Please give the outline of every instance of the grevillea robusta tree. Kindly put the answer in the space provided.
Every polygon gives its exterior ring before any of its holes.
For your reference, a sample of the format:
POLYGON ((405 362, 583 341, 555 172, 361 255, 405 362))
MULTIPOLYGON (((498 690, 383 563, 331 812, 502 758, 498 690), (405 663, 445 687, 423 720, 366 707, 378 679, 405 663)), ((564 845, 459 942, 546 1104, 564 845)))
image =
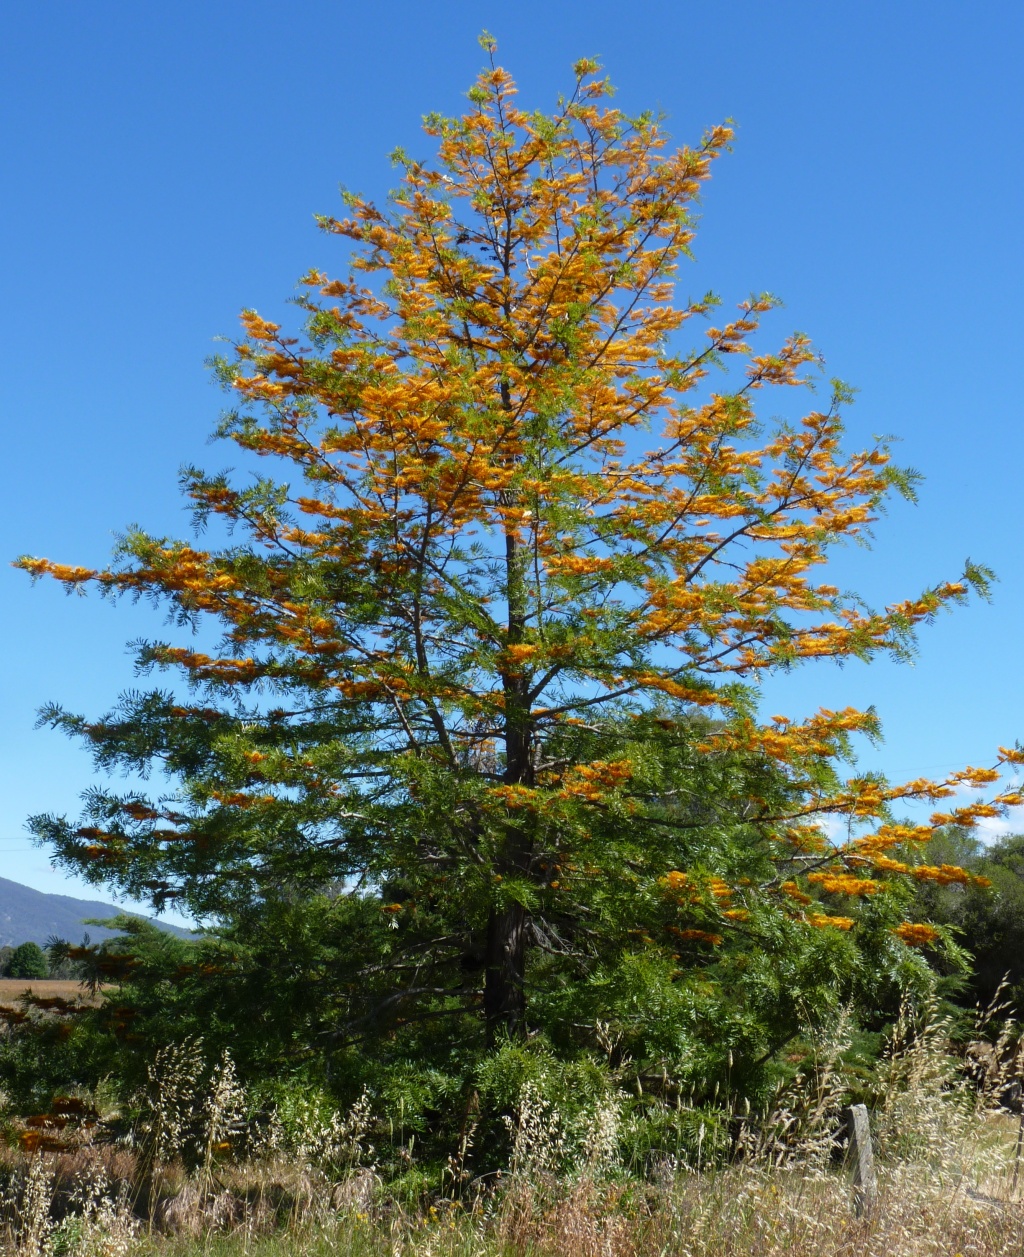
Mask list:
POLYGON ((865 535, 889 494, 912 492, 883 445, 844 450, 841 383, 789 422, 758 417, 822 375, 818 356, 803 334, 761 350, 753 343, 775 301, 758 295, 715 324, 716 298, 682 299, 680 283, 695 235, 694 205, 731 132, 716 126, 694 147, 672 148, 659 118, 620 112, 594 62, 578 62, 572 91, 551 114, 525 112, 493 55, 460 118, 427 117, 432 159, 395 154, 401 182, 384 206, 346 194, 346 217, 320 220, 340 252, 341 279, 313 269, 302 281, 303 326, 292 333, 248 309, 241 338, 216 367, 234 400, 218 434, 268 465, 250 480, 189 469, 182 480, 200 530, 191 542, 129 532, 107 571, 22 558, 26 571, 114 596, 153 598, 206 635, 142 644, 140 668, 176 679, 129 696, 99 721, 48 708, 45 718, 85 740, 101 768, 159 769, 157 791, 97 789, 81 821, 36 817, 34 833, 87 878, 218 921, 240 948, 277 938, 279 965, 302 981, 290 1012, 300 1045, 328 1044, 335 1056, 440 1053, 542 1033, 552 1044, 587 1045, 597 1024, 613 1027, 641 1070, 663 1062, 768 1059, 809 1006, 916 963, 938 931, 902 916, 914 879, 957 882, 969 875, 926 858, 933 826, 971 821, 1019 798, 1009 791, 911 825, 894 817, 899 800, 935 800, 998 781, 998 766, 899 786, 841 771, 852 736, 873 731, 873 716, 853 709, 758 721, 757 679, 809 660, 908 652, 917 626, 985 581, 979 569, 877 612, 820 577, 837 543, 865 535))

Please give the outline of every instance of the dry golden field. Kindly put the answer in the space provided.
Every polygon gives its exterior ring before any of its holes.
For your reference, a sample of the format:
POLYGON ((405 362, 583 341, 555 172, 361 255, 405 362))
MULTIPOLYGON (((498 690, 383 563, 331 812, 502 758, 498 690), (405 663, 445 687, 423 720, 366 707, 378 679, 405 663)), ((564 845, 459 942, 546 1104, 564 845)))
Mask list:
POLYGON ((55 979, 35 980, 4 978, 0 980, 0 1006, 15 1007, 21 996, 27 992, 42 998, 57 998, 85 1003, 90 1003, 101 996, 94 997, 76 981, 55 979))

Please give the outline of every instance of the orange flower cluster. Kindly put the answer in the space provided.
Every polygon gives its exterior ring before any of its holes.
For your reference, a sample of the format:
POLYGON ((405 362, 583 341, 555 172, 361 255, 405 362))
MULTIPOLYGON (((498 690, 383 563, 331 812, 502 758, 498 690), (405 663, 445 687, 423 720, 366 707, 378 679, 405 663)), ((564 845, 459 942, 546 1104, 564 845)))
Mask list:
POLYGON ((866 878, 860 878, 841 871, 834 872, 814 872, 808 875, 807 882, 819 884, 824 892, 852 896, 869 896, 877 893, 884 888, 881 882, 866 878))
POLYGON ((720 946, 724 941, 722 935, 698 929, 681 929, 674 927, 669 927, 672 934, 681 941, 689 942, 694 941, 707 943, 713 946, 720 946))
POLYGON ((848 932, 854 924, 853 919, 845 916, 828 915, 823 913, 812 913, 806 917, 808 924, 816 928, 833 928, 848 932))
POLYGON ((940 937, 940 931, 929 924, 904 922, 893 931, 904 942, 913 946, 922 946, 930 944, 940 937))
POLYGON ((734 888, 721 878, 711 877, 698 882, 685 873, 673 870, 660 879, 660 884, 670 891, 681 894, 680 902, 688 902, 695 903, 701 901, 705 893, 710 894, 716 901, 728 903, 734 895, 734 888))
POLYGON ((939 866, 921 865, 911 869, 912 876, 921 881, 932 881, 941 885, 958 884, 967 884, 977 880, 962 868, 947 864, 939 866))
POLYGON ((575 766, 564 775, 559 793, 561 798, 574 798, 594 802, 605 800, 610 791, 619 788, 633 776, 633 766, 629 760, 611 762, 596 760, 590 763, 575 766))
POLYGON ((802 905, 806 905, 812 902, 811 896, 800 890, 796 882, 789 880, 782 883, 779 889, 783 894, 797 903, 802 905))

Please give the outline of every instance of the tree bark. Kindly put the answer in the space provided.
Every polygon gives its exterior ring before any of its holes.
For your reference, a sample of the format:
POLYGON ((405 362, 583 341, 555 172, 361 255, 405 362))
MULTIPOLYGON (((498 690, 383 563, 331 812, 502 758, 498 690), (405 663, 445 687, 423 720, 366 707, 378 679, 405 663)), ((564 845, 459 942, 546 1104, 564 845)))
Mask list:
POLYGON ((512 1038, 522 1037, 525 1032, 526 999, 524 985, 527 924, 527 912, 520 904, 513 904, 503 909, 492 908, 488 922, 486 967, 484 991, 484 1007, 488 1044, 493 1047, 502 1031, 512 1038))

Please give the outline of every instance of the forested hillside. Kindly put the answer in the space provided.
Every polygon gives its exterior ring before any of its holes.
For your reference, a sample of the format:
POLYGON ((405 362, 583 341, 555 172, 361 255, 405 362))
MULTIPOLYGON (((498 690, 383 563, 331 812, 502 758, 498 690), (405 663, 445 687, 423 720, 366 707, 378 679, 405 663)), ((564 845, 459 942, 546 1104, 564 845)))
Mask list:
MULTIPOLYGON (((24 942, 35 942, 43 947, 54 937, 80 942, 85 934, 97 941, 113 937, 118 931, 85 922, 112 919, 122 914, 123 909, 106 902, 82 900, 63 895, 41 892, 0 877, 0 946, 14 946, 24 942)), ((181 937, 187 936, 188 930, 157 919, 154 924, 161 929, 181 937)))

